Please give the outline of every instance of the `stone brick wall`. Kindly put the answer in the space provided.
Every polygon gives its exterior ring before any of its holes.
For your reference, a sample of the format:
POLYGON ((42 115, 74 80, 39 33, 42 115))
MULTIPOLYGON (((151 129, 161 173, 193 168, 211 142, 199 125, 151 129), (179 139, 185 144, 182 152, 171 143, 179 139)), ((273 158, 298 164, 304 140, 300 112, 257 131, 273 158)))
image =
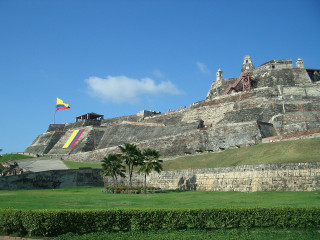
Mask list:
POLYGON ((60 188, 74 186, 91 186, 96 187, 103 186, 103 180, 100 174, 100 169, 83 168, 81 169, 57 170, 46 171, 31 173, 26 173, 19 175, 0 177, 0 190, 5 190, 28 189, 45 189, 60 188))
MULTIPOLYGON (((252 165, 210 169, 185 170, 179 171, 167 171, 159 174, 154 172, 147 176, 147 185, 167 189, 195 190, 208 191, 233 191, 244 192, 267 191, 313 191, 320 190, 320 161, 313 163, 299 163, 279 164, 257 165, 252 165)), ((134 186, 143 186, 143 174, 135 174, 133 180, 134 186)), ((120 180, 122 185, 128 186, 128 178, 120 180)), ((110 179, 105 179, 107 186, 112 184, 110 179)))
MULTIPOLYGON (((254 89, 265 87, 275 87, 279 85, 284 86, 294 86, 298 84, 306 84, 312 82, 306 70, 304 69, 276 69, 272 70, 260 68, 253 71, 251 76, 252 80, 251 84, 254 89)), ((238 79, 234 78, 226 79, 219 81, 214 82, 208 92, 206 100, 210 100, 215 97, 224 95, 225 90, 227 89, 229 85, 234 83, 238 79)))
MULTIPOLYGON (((217 151, 223 148, 223 149, 239 147, 241 145, 251 145, 261 143, 261 137, 258 123, 254 121, 251 122, 233 124, 227 124, 211 127, 201 130, 196 129, 196 125, 187 131, 175 132, 175 130, 171 128, 172 132, 167 134, 161 135, 156 138, 152 138, 138 141, 139 142, 133 141, 140 149, 153 148, 158 150, 162 156, 173 156, 188 153, 211 151, 217 151)), ((119 153, 118 144, 88 152, 80 152, 62 157, 66 160, 84 162, 88 161, 91 162, 99 162, 106 156, 111 153, 119 153)), ((162 133, 169 130, 164 129, 162 133)), ((117 139, 118 136, 114 138, 117 139)))
MULTIPOLYGON (((267 191, 313 191, 320 190, 320 162, 312 163, 296 163, 282 164, 250 165, 210 169, 204 169, 173 171, 164 171, 159 174, 154 172, 147 176, 147 185, 167 189, 195 190, 204 191, 233 191, 244 192, 267 191)), ((111 178, 102 179, 99 169, 83 168, 84 169, 55 170, 4 177, 0 177, 0 190, 29 189, 43 189, 60 188, 72 186, 91 186, 102 187, 104 182, 107 185, 113 185, 111 178)), ((143 186, 145 175, 134 173, 133 178, 133 186, 143 186)), ((129 177, 120 179, 120 186, 129 186, 129 177)))

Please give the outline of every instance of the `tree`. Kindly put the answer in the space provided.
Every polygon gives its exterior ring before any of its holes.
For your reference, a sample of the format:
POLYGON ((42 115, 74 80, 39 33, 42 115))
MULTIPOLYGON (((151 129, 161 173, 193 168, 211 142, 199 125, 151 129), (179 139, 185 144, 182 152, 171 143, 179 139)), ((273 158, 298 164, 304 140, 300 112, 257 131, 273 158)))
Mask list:
POLYGON ((153 149, 148 148, 144 150, 142 154, 143 156, 143 163, 140 168, 139 171, 139 172, 143 172, 145 176, 144 177, 144 183, 145 193, 146 191, 146 176, 150 174, 153 171, 155 171, 159 173, 162 171, 162 167, 161 163, 164 161, 159 159, 160 155, 161 154, 157 151, 153 149))
POLYGON ((143 160, 143 158, 142 154, 140 150, 136 145, 128 143, 124 143, 124 145, 120 145, 119 147, 122 153, 122 157, 128 167, 129 175, 129 182, 131 188, 132 186, 132 175, 134 166, 138 166, 142 164, 143 160))
POLYGON ((105 176, 110 176, 113 178, 114 186, 117 187, 118 187, 118 176, 123 177, 125 177, 125 166, 122 165, 122 160, 121 155, 117 154, 110 154, 102 160, 102 174, 105 176))

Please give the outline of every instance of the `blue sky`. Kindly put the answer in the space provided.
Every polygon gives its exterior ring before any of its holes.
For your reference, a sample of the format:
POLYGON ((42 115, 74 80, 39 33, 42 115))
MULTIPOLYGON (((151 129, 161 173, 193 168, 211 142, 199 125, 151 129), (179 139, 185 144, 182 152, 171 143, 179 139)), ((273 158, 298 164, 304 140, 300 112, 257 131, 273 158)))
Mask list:
POLYGON ((102 114, 107 118, 134 114, 141 110, 152 110, 164 112, 204 100, 219 67, 223 70, 224 78, 237 77, 240 73, 243 57, 249 54, 256 67, 272 59, 291 59, 295 62, 297 58, 303 58, 306 68, 320 68, 320 0, 304 0, 220 1, 208 0, 97 0, 93 1, 71 0, 66 1, 34 0, 0 0, 0 60, 1 100, 2 104, 0 126, 0 146, 4 153, 23 151, 40 134, 45 132, 54 119, 56 96, 72 106, 69 110, 64 110, 56 112, 56 123, 74 122, 75 117, 90 112, 102 114))

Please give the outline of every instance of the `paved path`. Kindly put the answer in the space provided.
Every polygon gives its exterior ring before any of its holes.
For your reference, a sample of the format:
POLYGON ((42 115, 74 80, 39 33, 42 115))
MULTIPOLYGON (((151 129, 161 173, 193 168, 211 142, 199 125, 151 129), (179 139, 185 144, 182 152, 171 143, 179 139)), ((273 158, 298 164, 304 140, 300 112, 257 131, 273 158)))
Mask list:
MULTIPOLYGON (((32 158, 17 160, 16 162, 18 163, 19 167, 24 169, 27 171, 38 172, 51 170, 55 170, 68 169, 68 168, 61 160, 53 158, 46 158, 40 157, 42 158, 32 158)), ((15 161, 10 161, 11 164, 15 163, 13 162, 15 161)))

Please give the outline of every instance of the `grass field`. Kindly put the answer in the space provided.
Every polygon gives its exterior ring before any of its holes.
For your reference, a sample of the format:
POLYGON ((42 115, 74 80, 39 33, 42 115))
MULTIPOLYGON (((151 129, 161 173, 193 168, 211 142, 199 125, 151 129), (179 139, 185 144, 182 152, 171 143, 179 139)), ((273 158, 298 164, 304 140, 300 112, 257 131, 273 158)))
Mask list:
POLYGON ((110 209, 115 208, 130 209, 173 208, 214 208, 245 207, 320 207, 320 191, 314 192, 260 192, 250 193, 228 192, 216 192, 188 191, 182 192, 168 191, 167 193, 151 194, 106 194, 101 192, 102 188, 84 187, 75 187, 71 188, 38 190, 4 190, 0 191, 0 208, 30 209, 110 209))
POLYGON ((7 155, 2 155, 0 158, 0 162, 5 162, 9 161, 22 159, 33 158, 32 156, 23 155, 19 154, 5 154, 7 155))
MULTIPOLYGON (((269 143, 251 146, 238 149, 228 149, 222 152, 212 153, 205 153, 193 155, 187 155, 178 157, 172 160, 165 161, 163 164, 163 170, 199 169, 204 168, 212 168, 246 165, 281 163, 308 162, 316 162, 320 161, 320 138, 314 138, 312 139, 308 139, 292 141, 286 141, 273 143, 269 143)), ((69 168, 89 167, 96 168, 101 168, 101 163, 91 163, 64 161, 69 168)))
POLYGON ((316 162, 320 161, 320 138, 315 138, 311 139, 307 139, 294 141, 286 141, 274 143, 269 143, 251 146, 238 149, 229 149, 222 152, 214 153, 207 153, 190 156, 184 156, 176 158, 176 159, 164 162, 163 166, 165 170, 194 169, 209 168, 226 167, 230 166, 251 165, 263 164, 282 163, 309 162, 316 162))

